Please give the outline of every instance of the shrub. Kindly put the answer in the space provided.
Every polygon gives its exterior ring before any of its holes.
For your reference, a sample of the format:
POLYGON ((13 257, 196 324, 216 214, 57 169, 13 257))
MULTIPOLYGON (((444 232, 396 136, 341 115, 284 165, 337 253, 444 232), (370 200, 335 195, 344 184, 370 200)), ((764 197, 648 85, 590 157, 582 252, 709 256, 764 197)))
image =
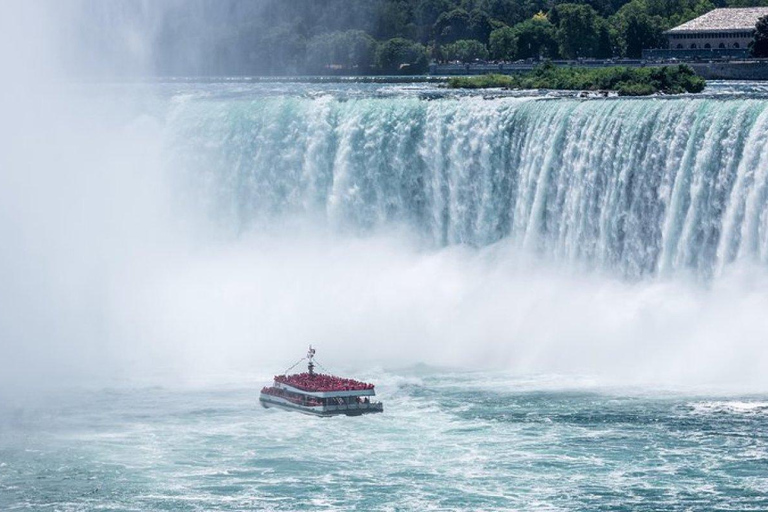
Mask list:
POLYGON ((599 68, 559 67, 546 63, 525 74, 508 76, 500 75, 490 75, 471 77, 460 77, 449 80, 448 87, 457 88, 472 88, 503 87, 515 89, 597 90, 614 91, 624 96, 638 96, 659 93, 673 94, 702 92, 706 83, 692 68, 686 65, 645 68, 611 67, 599 68))

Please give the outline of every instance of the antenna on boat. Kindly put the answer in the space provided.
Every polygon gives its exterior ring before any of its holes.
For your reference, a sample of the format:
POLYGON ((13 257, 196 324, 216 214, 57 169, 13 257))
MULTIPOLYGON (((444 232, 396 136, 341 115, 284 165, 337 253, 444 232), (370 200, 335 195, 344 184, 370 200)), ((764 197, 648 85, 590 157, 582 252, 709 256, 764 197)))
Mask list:
POLYGON ((310 376, 314 376, 314 369, 315 365, 313 361, 313 360, 315 353, 315 349, 310 344, 306 358, 308 359, 308 371, 310 376))

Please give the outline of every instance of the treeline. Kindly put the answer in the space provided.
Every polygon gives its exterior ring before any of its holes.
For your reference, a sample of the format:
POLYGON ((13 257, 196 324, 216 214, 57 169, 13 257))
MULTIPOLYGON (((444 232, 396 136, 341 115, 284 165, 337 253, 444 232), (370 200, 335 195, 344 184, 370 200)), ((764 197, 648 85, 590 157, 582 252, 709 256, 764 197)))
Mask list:
POLYGON ((150 40, 152 64, 158 74, 238 74, 393 73, 422 73, 431 61, 513 60, 534 58, 563 59, 623 57, 639 57, 642 49, 665 46, 664 31, 717 7, 768 5, 768 0, 358 0, 200 0, 144 2, 140 0, 80 0, 88 15, 83 18, 82 34, 90 48, 110 49, 112 62, 121 57, 114 39, 118 24, 131 26, 134 46, 137 27, 148 26, 145 34, 150 40))
POLYGON ((660 93, 669 94, 697 93, 703 91, 706 84, 705 80, 696 74, 692 68, 686 65, 655 67, 632 68, 619 66, 599 68, 559 67, 549 63, 544 63, 528 73, 512 75, 487 75, 460 77, 454 77, 449 80, 448 88, 489 88, 528 89, 546 89, 588 91, 615 92, 620 96, 643 96, 660 93))

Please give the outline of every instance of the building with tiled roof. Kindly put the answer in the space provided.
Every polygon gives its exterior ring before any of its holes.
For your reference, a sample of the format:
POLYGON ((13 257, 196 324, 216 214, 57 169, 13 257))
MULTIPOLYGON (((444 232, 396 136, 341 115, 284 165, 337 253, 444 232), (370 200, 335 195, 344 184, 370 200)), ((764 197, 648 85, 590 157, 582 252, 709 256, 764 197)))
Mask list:
POLYGON ((715 49, 741 50, 745 52, 754 38, 755 25, 760 18, 768 15, 768 7, 754 7, 750 8, 718 8, 665 32, 668 40, 670 50, 704 50, 715 49))

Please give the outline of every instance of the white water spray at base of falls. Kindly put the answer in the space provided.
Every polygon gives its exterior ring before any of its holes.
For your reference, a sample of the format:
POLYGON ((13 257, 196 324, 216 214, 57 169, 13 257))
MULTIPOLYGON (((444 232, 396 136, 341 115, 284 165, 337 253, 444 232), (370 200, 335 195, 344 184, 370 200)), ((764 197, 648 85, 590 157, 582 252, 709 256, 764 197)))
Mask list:
POLYGON ((154 86, 129 93, 105 90, 33 107, 11 136, 3 179, 0 231, 11 249, 1 255, 0 332, 6 357, 1 361, 0 396, 24 400, 20 390, 86 383, 118 385, 140 381, 175 383, 249 375, 267 376, 310 342, 320 345, 335 368, 399 367, 417 363, 507 370, 517 374, 557 374, 611 385, 688 386, 741 391, 766 391, 764 339, 768 336, 764 213, 766 101, 758 99, 573 100, 448 98, 427 101, 408 96, 354 98, 207 94, 205 85, 196 85, 194 94, 166 94, 154 86), (34 151, 43 133, 46 151, 34 151))

